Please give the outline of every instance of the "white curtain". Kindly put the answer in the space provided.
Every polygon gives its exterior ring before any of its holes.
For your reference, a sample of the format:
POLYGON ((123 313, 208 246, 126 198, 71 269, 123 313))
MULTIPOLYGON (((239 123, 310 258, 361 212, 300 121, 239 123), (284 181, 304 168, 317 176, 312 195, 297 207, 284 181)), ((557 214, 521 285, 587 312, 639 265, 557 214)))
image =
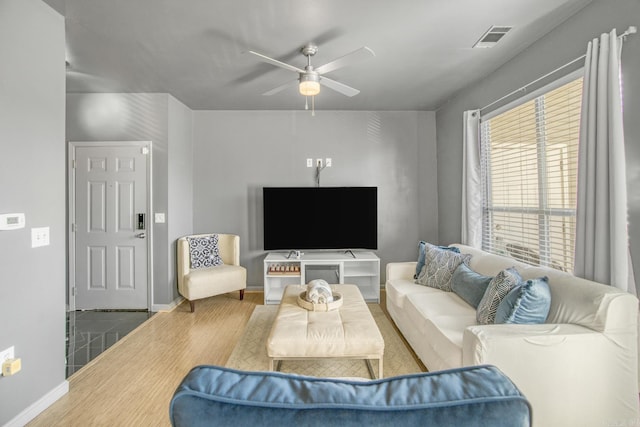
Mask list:
POLYGON ((462 202, 462 222, 461 243, 472 247, 481 248, 482 244, 482 202, 483 204, 480 158, 480 110, 464 111, 463 150, 463 163, 462 202))
POLYGON ((611 33, 602 35, 588 44, 585 65, 578 162, 578 191, 576 233, 575 266, 574 273, 578 276, 617 287, 635 294, 635 285, 630 285, 632 278, 629 252, 627 208, 626 168, 620 78, 620 65, 621 43, 614 29, 611 33))

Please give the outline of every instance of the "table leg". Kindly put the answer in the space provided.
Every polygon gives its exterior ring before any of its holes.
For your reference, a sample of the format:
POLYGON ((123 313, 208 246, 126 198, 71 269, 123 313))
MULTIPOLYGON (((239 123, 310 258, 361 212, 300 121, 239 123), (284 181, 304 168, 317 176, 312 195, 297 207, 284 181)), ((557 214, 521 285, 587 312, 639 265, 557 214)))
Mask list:
POLYGON ((373 379, 379 379, 383 378, 383 359, 381 356, 378 360, 378 376, 376 376, 371 363, 371 359, 365 359, 370 376, 373 379))
POLYGON ((376 376, 371 364, 371 360, 369 359, 365 359, 366 364, 370 375, 371 379, 376 379, 376 376))

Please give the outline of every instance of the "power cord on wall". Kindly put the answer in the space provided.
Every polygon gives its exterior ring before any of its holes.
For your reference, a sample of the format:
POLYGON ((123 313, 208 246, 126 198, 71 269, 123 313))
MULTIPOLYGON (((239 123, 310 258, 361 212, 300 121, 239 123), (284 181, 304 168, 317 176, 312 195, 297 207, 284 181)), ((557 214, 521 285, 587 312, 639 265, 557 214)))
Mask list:
POLYGON ((317 165, 316 168, 316 186, 319 187, 320 187, 320 176, 322 169, 323 171, 325 167, 326 169, 326 165, 322 166, 322 167, 317 165))

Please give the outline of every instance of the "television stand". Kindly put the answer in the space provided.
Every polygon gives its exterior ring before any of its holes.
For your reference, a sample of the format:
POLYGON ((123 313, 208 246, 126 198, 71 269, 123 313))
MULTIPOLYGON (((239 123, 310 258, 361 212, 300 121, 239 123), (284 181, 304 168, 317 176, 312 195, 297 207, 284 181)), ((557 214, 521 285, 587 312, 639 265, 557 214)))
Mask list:
POLYGON ((281 301, 283 292, 286 286, 292 284, 298 284, 303 292, 305 284, 314 279, 324 279, 330 284, 353 284, 357 286, 367 302, 380 302, 380 260, 372 251, 348 251, 340 252, 307 252, 303 254, 295 251, 285 252, 269 252, 264 259, 264 304, 277 304, 281 301), (292 259, 292 254, 298 256, 292 259))

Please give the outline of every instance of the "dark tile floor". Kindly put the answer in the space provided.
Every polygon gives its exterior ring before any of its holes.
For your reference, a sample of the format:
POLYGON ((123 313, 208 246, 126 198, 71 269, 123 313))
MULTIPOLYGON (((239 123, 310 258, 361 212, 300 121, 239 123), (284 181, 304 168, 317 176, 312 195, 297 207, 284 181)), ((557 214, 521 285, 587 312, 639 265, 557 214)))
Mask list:
POLYGON ((66 371, 67 378, 126 335, 152 316, 155 313, 143 311, 75 311, 67 313, 66 371))

